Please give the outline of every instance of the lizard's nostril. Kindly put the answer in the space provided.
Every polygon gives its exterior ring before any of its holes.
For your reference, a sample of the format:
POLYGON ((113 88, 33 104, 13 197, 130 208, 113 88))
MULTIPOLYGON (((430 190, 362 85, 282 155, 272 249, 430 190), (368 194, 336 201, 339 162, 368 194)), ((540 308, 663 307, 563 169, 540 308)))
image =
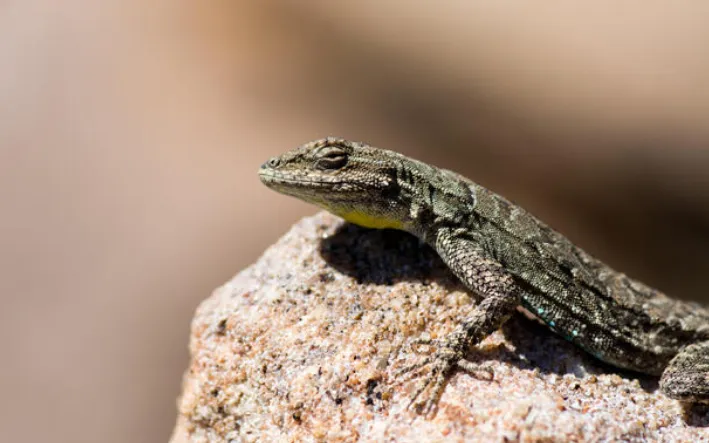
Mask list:
POLYGON ((278 166, 279 166, 280 162, 279 158, 275 157, 270 159, 261 165, 261 169, 274 168, 278 166))

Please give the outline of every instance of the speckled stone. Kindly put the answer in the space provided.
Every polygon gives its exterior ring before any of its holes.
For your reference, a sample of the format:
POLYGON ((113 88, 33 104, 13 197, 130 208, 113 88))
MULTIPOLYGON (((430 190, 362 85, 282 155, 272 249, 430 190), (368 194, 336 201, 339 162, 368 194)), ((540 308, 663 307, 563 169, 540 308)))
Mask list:
POLYGON ((406 342, 425 333, 434 338, 446 335, 476 302, 451 275, 433 251, 409 235, 394 231, 374 231, 353 226, 323 212, 298 223, 254 264, 220 287, 199 307, 192 324, 191 362, 184 377, 177 424, 170 442, 343 441, 387 441, 410 442, 467 441, 575 442, 588 441, 709 441, 709 414, 700 408, 686 410, 657 391, 657 379, 618 371, 599 362, 520 314, 470 352, 469 360, 485 364, 495 372, 493 381, 459 371, 451 377, 434 416, 424 417, 404 408, 418 380, 414 377, 395 381, 394 372, 417 357, 406 342))

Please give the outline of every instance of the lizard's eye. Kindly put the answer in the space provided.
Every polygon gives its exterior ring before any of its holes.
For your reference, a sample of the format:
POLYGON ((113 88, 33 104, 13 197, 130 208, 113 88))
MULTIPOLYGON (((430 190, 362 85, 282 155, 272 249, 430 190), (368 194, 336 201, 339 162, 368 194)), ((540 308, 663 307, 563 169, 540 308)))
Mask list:
POLYGON ((332 147, 320 151, 315 162, 315 168, 322 170, 336 170, 346 166, 348 159, 348 153, 341 149, 332 147))

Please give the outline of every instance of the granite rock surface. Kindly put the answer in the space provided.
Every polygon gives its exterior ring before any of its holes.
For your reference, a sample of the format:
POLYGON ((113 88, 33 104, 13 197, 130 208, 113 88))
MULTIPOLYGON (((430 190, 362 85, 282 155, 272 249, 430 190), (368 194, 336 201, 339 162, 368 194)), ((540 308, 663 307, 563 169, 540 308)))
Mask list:
POLYGON ((619 371, 592 358, 530 319, 518 315, 472 350, 467 358, 494 371, 493 379, 457 371, 450 379, 434 414, 425 417, 405 408, 419 378, 394 376, 396 371, 430 351, 424 346, 409 346, 411 339, 421 336, 444 337, 477 301, 451 274, 432 250, 404 232, 369 230, 353 226, 323 212, 299 222, 252 265, 221 287, 200 305, 193 320, 190 345, 191 361, 184 377, 177 422, 171 442, 342 441, 386 441, 409 442, 469 441, 577 442, 592 441, 709 441, 709 414, 704 408, 686 408, 658 392, 656 378, 619 371))

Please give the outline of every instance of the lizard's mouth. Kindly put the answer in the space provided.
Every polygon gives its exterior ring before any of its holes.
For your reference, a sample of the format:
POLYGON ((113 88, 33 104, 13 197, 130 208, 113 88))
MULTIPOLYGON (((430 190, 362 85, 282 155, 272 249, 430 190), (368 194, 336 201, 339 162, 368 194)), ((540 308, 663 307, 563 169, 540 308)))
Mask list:
POLYGON ((321 175, 304 177, 304 176, 266 168, 262 168, 259 172, 260 180, 268 187, 280 193, 302 199, 322 206, 322 205, 339 201, 347 201, 349 195, 350 199, 354 187, 349 183, 342 180, 338 177, 321 175))
POLYGON ((275 188, 279 190, 283 188, 325 188, 332 189, 337 187, 343 183, 339 178, 328 176, 322 176, 312 177, 286 173, 269 169, 260 169, 259 176, 262 182, 267 186, 275 188))

